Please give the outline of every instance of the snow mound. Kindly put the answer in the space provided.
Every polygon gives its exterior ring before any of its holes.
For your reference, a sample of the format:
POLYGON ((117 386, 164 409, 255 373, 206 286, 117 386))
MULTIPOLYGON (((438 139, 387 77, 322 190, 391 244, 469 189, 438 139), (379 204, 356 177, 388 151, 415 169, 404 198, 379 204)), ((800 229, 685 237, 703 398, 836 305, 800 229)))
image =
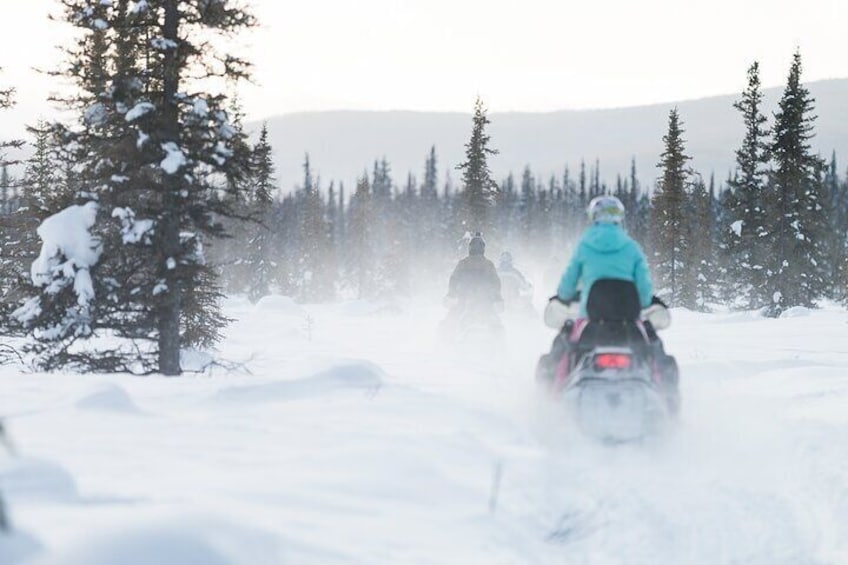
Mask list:
POLYGON ((15 565, 23 562, 32 557, 41 550, 41 545, 32 537, 25 533, 17 531, 9 533, 0 533, 0 562, 4 565, 15 565))
POLYGON ((2 485, 4 498, 12 502, 19 500, 36 500, 71 501, 78 498, 76 482, 66 469, 56 464, 43 460, 25 458, 13 460, 0 470, 0 481, 2 485))
POLYGON ((273 312, 293 316, 305 316, 307 312, 290 297, 279 295, 269 295, 260 299, 257 303, 254 308, 257 313, 273 312))
POLYGON ((122 413, 141 413, 139 409, 123 389, 115 385, 110 385, 98 391, 88 395, 77 401, 75 405, 78 409, 96 411, 100 411, 122 413))
POLYGON ((806 317, 811 314, 811 310, 808 308, 800 306, 792 307, 781 313, 780 318, 793 318, 806 317))
POLYGON ((49 558, 37 561, 37 565, 186 565, 190 564, 215 565, 268 565, 285 562, 276 540, 267 534, 242 528, 234 524, 211 523, 202 517, 191 517, 178 521, 131 527, 88 537, 86 541, 67 551, 58 552, 49 558))
POLYGON ((221 390, 216 396, 220 400, 229 403, 260 403, 280 401, 289 401, 314 397, 341 390, 361 390, 373 395, 383 386, 385 373, 377 366, 366 361, 356 361, 337 365, 308 377, 291 380, 273 382, 261 385, 234 387, 221 390))

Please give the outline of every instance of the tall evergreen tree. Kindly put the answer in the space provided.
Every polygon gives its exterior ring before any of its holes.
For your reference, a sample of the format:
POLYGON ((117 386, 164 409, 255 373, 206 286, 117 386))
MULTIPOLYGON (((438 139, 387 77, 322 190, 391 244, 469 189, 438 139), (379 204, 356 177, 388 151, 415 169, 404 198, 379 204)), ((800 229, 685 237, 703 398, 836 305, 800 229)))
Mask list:
POLYGON ((767 285, 772 301, 769 312, 775 315, 792 306, 812 306, 826 291, 825 271, 827 258, 826 249, 827 213, 823 191, 822 173, 825 165, 820 158, 812 153, 810 142, 814 135, 814 100, 801 82, 802 65, 800 52, 795 51, 786 86, 775 116, 771 148, 774 164, 770 177, 770 242, 767 285))
MULTIPOLYGON (((0 139, 0 165, 5 165, 9 164, 7 150, 19 147, 23 145, 23 141, 19 140, 0 139)), ((14 101, 15 89, 10 87, 3 88, 0 88, 0 111, 14 107, 14 101)))
MULTIPOLYGON (((247 154, 240 152, 241 138, 228 121, 226 94, 210 90, 216 78, 234 83, 248 75, 248 64, 221 44, 234 33, 255 24, 253 17, 231 1, 148 0, 144 2, 83 0, 62 0, 66 20, 80 30, 80 40, 70 49, 65 75, 75 80, 79 92, 68 103, 82 112, 82 126, 64 133, 75 144, 87 184, 80 196, 97 203, 98 217, 93 229, 102 245, 101 261, 93 268, 95 299, 87 315, 51 334, 59 351, 46 365, 52 367, 69 363, 100 370, 159 371, 167 375, 179 375, 181 344, 192 341, 184 335, 192 320, 204 318, 204 328, 223 323, 216 300, 206 300, 217 292, 204 261, 203 238, 221 234, 220 217, 233 214, 229 199, 213 198, 218 178, 236 176, 246 169, 247 154), (120 338, 152 341, 152 347, 119 346, 119 350, 90 354, 86 359, 69 355, 69 346, 79 337, 95 336, 99 330, 120 338), (200 311, 189 313, 191 305, 202 305, 200 311)), ((42 294, 34 299, 44 301, 41 315, 28 321, 34 329, 55 327, 65 316, 62 310, 73 303, 72 287, 61 297, 42 294)))
POLYGON ((73 199, 73 195, 63 195, 59 193, 59 173, 56 160, 52 154, 51 143, 53 136, 53 132, 45 122, 39 122, 38 126, 30 129, 35 138, 33 145, 33 154, 27 161, 22 186, 24 204, 27 208, 30 214, 39 219, 43 219, 69 205, 73 199))
POLYGON ((768 168, 768 155, 766 119, 762 112, 762 94, 760 89, 759 66, 755 61, 748 70, 748 82, 740 100, 733 105, 742 115, 746 131, 740 147, 736 151, 737 173, 728 183, 732 194, 723 202, 727 208, 722 220, 729 224, 721 226, 723 259, 727 272, 725 283, 729 295, 740 294, 746 297, 746 305, 750 308, 757 308, 769 303, 764 291, 766 275, 764 264, 767 258, 765 240, 769 230, 764 193, 768 168))
POLYGON ((714 232, 716 225, 715 207, 712 194, 707 188, 702 178, 698 175, 692 186, 687 224, 689 245, 688 250, 688 256, 685 262, 689 267, 687 269, 693 291, 689 297, 689 302, 682 304, 689 308, 701 311, 708 311, 711 303, 715 300, 714 287, 717 282, 714 241, 714 232))
POLYGON ((251 232, 252 236, 246 251, 247 260, 244 265, 251 274, 247 288, 248 298, 254 303, 269 293, 276 266, 272 259, 272 243, 269 229, 273 200, 272 196, 276 190, 271 146, 268 137, 267 122, 262 127, 258 141, 253 149, 251 163, 252 191, 252 211, 256 221, 251 232))
POLYGON ((365 298, 370 296, 373 290, 374 265, 373 234, 372 230, 374 214, 372 205, 368 175, 364 174, 359 180, 349 208, 350 224, 349 230, 351 271, 356 285, 356 290, 359 298, 365 298))
POLYGON ((689 228, 687 221, 686 209, 688 201, 687 188, 690 176, 689 157, 685 152, 684 132, 677 108, 670 110, 667 133, 663 138, 664 148, 659 165, 661 173, 653 199, 653 215, 651 239, 653 245, 655 268, 661 293, 673 304, 689 303, 693 300, 692 289, 689 283, 685 262, 689 252, 689 228))
POLYGON ((309 156, 306 155, 303 166, 304 172, 304 182, 298 196, 301 206, 299 231, 302 243, 298 260, 301 278, 299 282, 301 299, 308 301, 322 301, 332 297, 334 293, 335 278, 330 271, 331 267, 329 253, 329 229, 325 214, 325 206, 319 186, 313 176, 309 156))
POLYGON ((827 256, 826 277, 830 282, 829 288, 832 298, 839 300, 845 299, 847 295, 843 286, 839 281, 845 280, 846 270, 846 257, 848 250, 848 209, 848 194, 846 194, 846 187, 840 181, 838 172, 836 155, 834 150, 824 178, 824 195, 826 199, 825 209, 829 212, 828 229, 825 239, 827 256))
POLYGON ((437 159, 435 145, 431 147, 431 149, 425 163, 424 183, 421 187, 421 196, 426 200, 434 200, 438 198, 438 189, 437 185, 438 181, 437 174, 437 159))
POLYGON ((465 154, 466 160, 456 167, 462 171, 463 197, 466 230, 474 232, 485 230, 488 226, 488 210, 494 202, 498 188, 497 184, 492 178, 487 159, 499 152, 489 147, 490 137, 486 131, 486 127, 490 122, 487 116, 482 100, 478 97, 475 104, 472 133, 469 141, 465 146, 466 150, 465 154))

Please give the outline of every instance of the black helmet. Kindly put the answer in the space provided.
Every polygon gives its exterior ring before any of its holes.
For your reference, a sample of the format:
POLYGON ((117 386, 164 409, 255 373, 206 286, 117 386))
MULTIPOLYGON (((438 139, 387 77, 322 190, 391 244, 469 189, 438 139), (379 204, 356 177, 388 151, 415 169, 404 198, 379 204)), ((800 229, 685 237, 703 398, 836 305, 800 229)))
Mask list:
POLYGON ((468 247, 468 252, 470 256, 477 255, 483 256, 485 252, 485 240, 480 232, 476 232, 473 237, 469 240, 468 247))

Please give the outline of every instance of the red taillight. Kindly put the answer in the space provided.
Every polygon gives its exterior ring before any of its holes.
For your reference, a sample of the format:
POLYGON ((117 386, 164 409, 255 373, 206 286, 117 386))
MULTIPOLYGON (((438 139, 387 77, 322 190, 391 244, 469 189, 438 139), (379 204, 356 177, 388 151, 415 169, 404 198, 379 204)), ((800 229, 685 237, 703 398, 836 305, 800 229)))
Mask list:
POLYGON ((631 363, 631 355, 606 353, 604 354, 600 354, 595 357, 595 364, 598 369, 625 369, 630 367, 631 363))

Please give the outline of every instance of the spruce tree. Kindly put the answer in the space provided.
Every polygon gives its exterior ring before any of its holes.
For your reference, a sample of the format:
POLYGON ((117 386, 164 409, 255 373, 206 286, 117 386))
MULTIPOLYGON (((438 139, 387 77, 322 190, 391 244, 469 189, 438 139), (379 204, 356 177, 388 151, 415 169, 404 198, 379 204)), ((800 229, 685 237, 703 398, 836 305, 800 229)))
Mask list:
POLYGON ((356 190, 351 200, 349 211, 350 220, 349 235, 350 260, 352 264, 350 270, 356 285, 357 296, 361 299, 372 296, 374 285, 373 281, 374 273, 373 224, 374 214, 371 197, 368 175, 365 174, 358 180, 356 190))
POLYGON ((769 311, 773 316, 793 306, 811 306, 825 294, 828 282, 825 278, 827 257, 826 250, 827 214, 822 178, 824 164, 820 158, 812 153, 810 141, 814 136, 814 100, 801 82, 802 65, 800 53, 795 51, 786 86, 776 114, 770 151, 775 165, 770 175, 769 198, 770 202, 769 261, 767 265, 767 285, 772 302, 769 311))
POLYGON ((308 153, 303 163, 304 175, 303 187, 298 191, 298 201, 300 205, 300 215, 299 231, 302 243, 298 260, 300 269, 299 292, 302 301, 321 301, 331 298, 334 293, 335 276, 330 272, 329 255, 329 229, 325 214, 325 206, 318 183, 313 175, 308 153))
POLYGON ((490 137, 486 131, 486 127, 490 122, 487 116, 482 100, 478 97, 475 103, 472 133, 469 141, 465 146, 465 161, 456 167, 463 172, 462 181, 462 194, 464 209, 463 224, 468 232, 485 231, 488 226, 488 211, 495 201, 498 188, 497 184, 492 178, 487 159, 499 152, 489 147, 490 137))
POLYGON ((272 150, 268 137, 267 123, 264 123, 258 141, 252 150, 251 161, 252 192, 251 197, 252 214, 255 220, 246 251, 247 259, 244 265, 251 275, 247 285, 248 298, 254 303, 269 293, 275 265, 272 259, 272 245, 269 227, 274 194, 275 190, 274 167, 272 156, 272 150))
POLYGON ((425 168, 424 181, 421 187, 421 195, 423 199, 431 201, 438 198, 438 189, 437 185, 438 181, 437 172, 437 159, 435 145, 432 146, 425 163, 425 168))
MULTIPOLYGON (((73 144, 85 179, 78 198, 92 202, 99 211, 92 230, 102 245, 101 259, 92 270, 95 294, 89 315, 78 327, 66 326, 52 341, 59 350, 46 365, 53 367, 69 364, 96 370, 157 371, 170 376, 180 374, 180 352, 190 320, 205 318, 202 325, 220 327, 222 320, 217 301, 198 298, 215 296, 214 274, 199 276, 205 270, 204 239, 223 233, 219 218, 233 215, 232 199, 215 197, 219 177, 232 178, 246 172, 248 155, 241 151, 242 139, 227 117, 227 95, 213 90, 215 81, 234 83, 248 75, 248 63, 233 55, 224 43, 229 36, 255 24, 253 17, 230 1, 147 0, 143 2, 84 0, 63 0, 66 20, 80 31, 78 43, 68 50, 68 63, 63 73, 77 82, 78 93, 66 103, 81 112, 81 124, 61 133, 73 144), (86 359, 69 353, 69 347, 78 337, 97 336, 100 332, 128 340, 107 351, 90 348, 86 359), (200 311, 188 312, 191 306, 199 304, 200 311), (149 342, 142 347, 132 343, 139 340, 149 342)), ((66 293, 62 302, 41 293, 41 315, 30 321, 34 330, 54 327, 63 317, 62 309, 72 302, 72 293, 66 293)))
POLYGON ((740 148, 736 150, 737 173, 728 184, 733 195, 723 201, 727 208, 722 220, 729 224, 721 226, 723 262, 727 269, 726 284, 730 293, 743 295, 748 308, 759 308, 769 302, 764 292, 766 275, 764 264, 767 258, 765 241, 769 230, 767 222, 764 193, 768 168, 768 155, 766 118, 762 113, 762 94, 760 90, 759 67, 756 61, 748 70, 748 84, 740 100, 733 105, 742 115, 746 131, 740 148))
MULTIPOLYGON (((23 141, 19 140, 0 139, 0 166, 11 164, 10 163, 7 153, 7 150, 17 148, 23 145, 23 141)), ((0 111, 8 109, 14 106, 14 102, 15 89, 10 87, 3 88, 0 88, 0 111)))
POLYGON ((716 272, 714 237, 716 222, 715 210, 712 194, 707 188, 699 174, 692 185, 690 203, 688 207, 689 217, 687 224, 689 244, 687 263, 693 292, 684 306, 700 311, 708 311, 711 303, 715 300, 714 288, 717 281, 716 272))
POLYGON ((35 127, 29 129, 35 138, 33 145, 33 154, 27 161, 22 186, 22 193, 23 201, 30 214, 39 219, 43 219, 69 205, 74 195, 62 195, 58 193, 59 183, 59 173, 57 163, 52 153, 51 146, 53 132, 46 123, 42 121, 35 127))
POLYGON ((825 243, 827 251, 827 271, 825 275, 828 281, 832 281, 829 287, 831 298, 842 301, 846 296, 843 285, 837 282, 844 280, 846 272, 845 260, 848 249, 848 242, 846 234, 848 230, 848 195, 845 190, 845 186, 841 183, 838 172, 836 155, 834 150, 824 178, 824 193, 826 200, 825 208, 828 212, 828 231, 825 238, 825 243))
POLYGON ((676 107, 670 111, 667 132, 663 138, 664 148, 659 165, 661 173, 653 199, 653 215, 651 239, 654 250, 654 263, 660 292, 672 304, 690 303, 694 299, 689 279, 691 272, 687 272, 686 260, 689 252, 689 228, 686 211, 688 200, 687 190, 690 174, 688 163, 690 158, 685 152, 685 142, 682 136, 684 132, 676 107))
POLYGON ((638 178, 635 157, 632 157, 628 180, 628 196, 625 202, 626 214, 626 224, 629 234, 640 243, 647 253, 649 248, 648 243, 648 210, 644 209, 641 203, 642 195, 638 178))

